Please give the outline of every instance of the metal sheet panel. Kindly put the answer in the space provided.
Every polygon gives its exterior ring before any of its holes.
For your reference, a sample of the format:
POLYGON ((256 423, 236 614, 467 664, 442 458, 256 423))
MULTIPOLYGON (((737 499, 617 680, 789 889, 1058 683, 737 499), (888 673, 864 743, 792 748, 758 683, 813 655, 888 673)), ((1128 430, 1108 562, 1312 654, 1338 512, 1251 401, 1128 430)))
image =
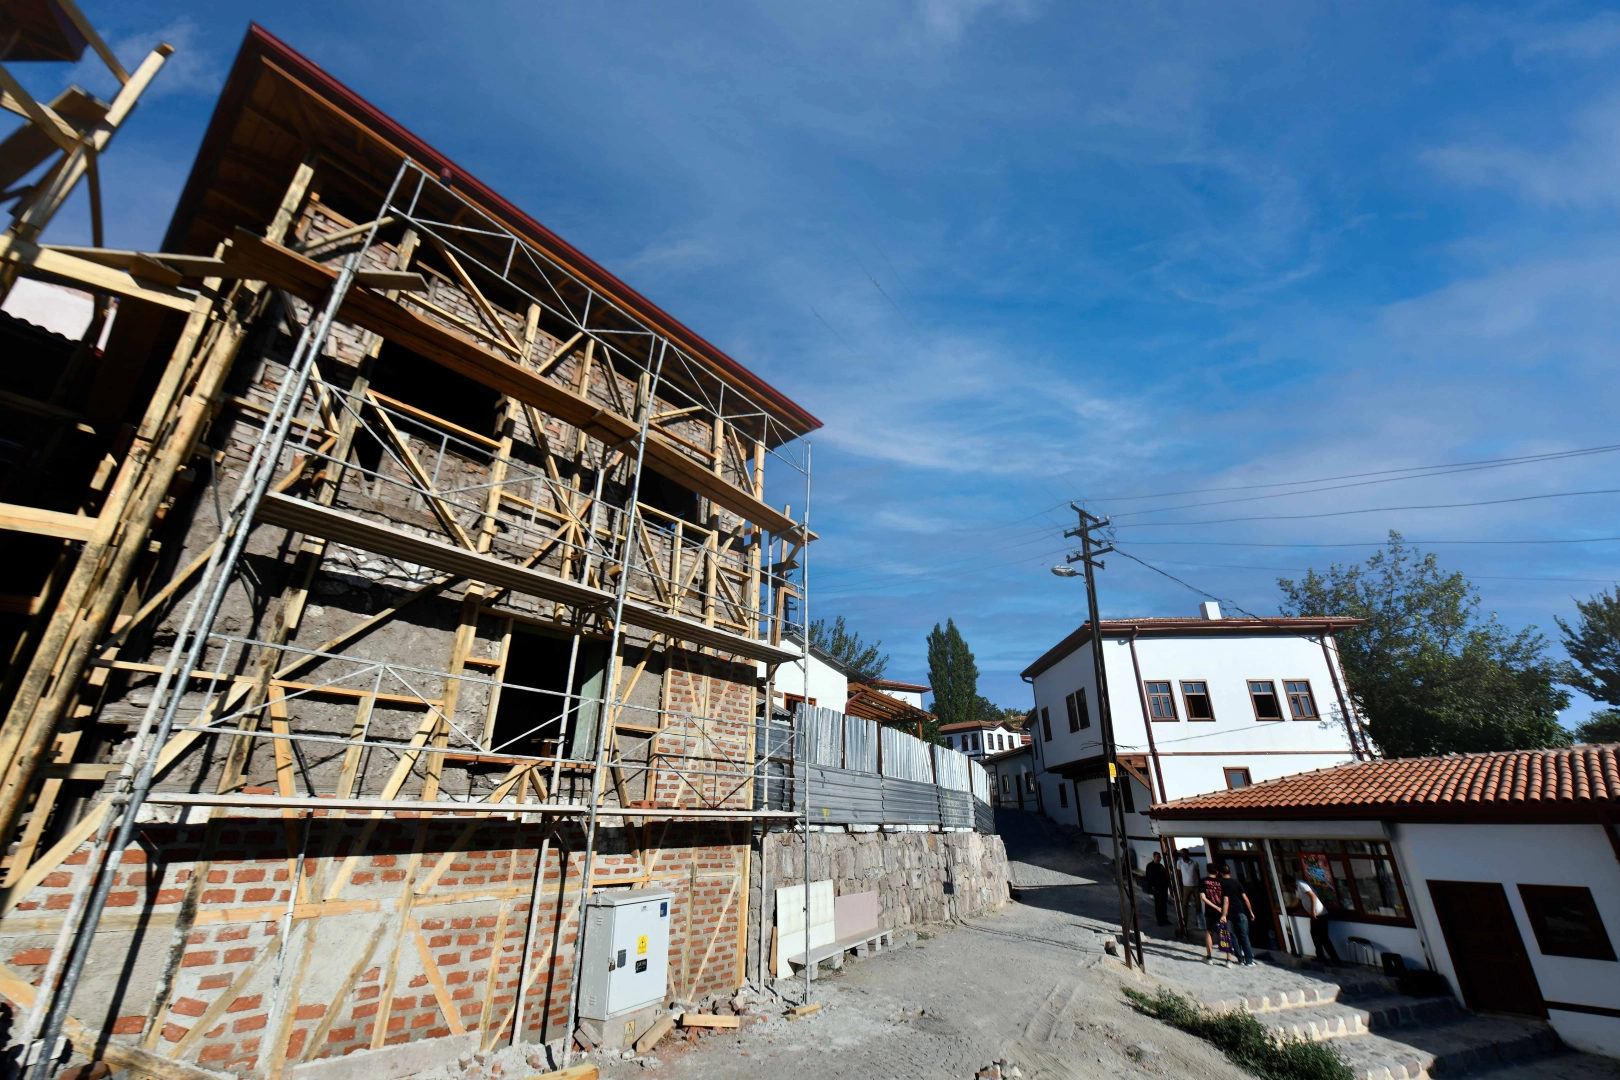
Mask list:
POLYGON ((994 810, 991 804, 974 797, 973 803, 975 826, 978 832, 986 834, 993 834, 997 832, 994 819, 994 810))
POLYGON ((845 756, 844 767, 851 770, 876 775, 878 771, 879 726, 876 721, 850 716, 845 716, 845 756))
POLYGON ((991 787, 992 781, 987 770, 980 762, 969 760, 969 767, 972 792, 975 798, 988 803, 991 797, 991 787))
POLYGON ((881 783, 877 777, 848 770, 814 767, 811 776, 811 824, 885 824, 881 783))
POLYGON ((969 760, 966 755, 942 746, 935 745, 930 748, 933 754, 935 779, 940 786, 957 791, 966 792, 970 791, 969 760))
POLYGON ((885 824, 911 824, 940 825, 940 802, 938 789, 932 784, 885 777, 881 783, 885 824))
POLYGON ((810 759, 814 764, 838 768, 843 766, 843 739, 844 715, 831 709, 798 703, 798 721, 808 734, 810 759))
POLYGON ((883 728, 881 732, 882 760, 882 775, 886 777, 932 784, 933 779, 929 745, 905 733, 892 728, 883 728))
POLYGON ((971 829, 975 827, 975 822, 971 795, 965 792, 955 791, 943 788, 935 788, 938 794, 940 823, 946 828, 971 829))

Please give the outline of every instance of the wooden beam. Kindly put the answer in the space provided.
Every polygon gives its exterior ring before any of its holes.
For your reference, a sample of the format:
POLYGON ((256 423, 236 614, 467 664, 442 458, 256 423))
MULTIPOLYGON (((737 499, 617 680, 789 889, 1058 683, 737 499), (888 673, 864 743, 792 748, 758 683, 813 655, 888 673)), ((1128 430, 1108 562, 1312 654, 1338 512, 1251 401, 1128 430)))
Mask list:
POLYGON ((8 503, 0 503, 0 530, 14 531, 54 537, 81 542, 89 540, 97 524, 98 518, 54 511, 8 503))
POLYGON ((118 270, 56 250, 44 248, 12 236, 0 236, 0 256, 43 275, 128 299, 140 300, 178 311, 190 313, 196 300, 195 296, 173 288, 139 281, 127 271, 118 270))

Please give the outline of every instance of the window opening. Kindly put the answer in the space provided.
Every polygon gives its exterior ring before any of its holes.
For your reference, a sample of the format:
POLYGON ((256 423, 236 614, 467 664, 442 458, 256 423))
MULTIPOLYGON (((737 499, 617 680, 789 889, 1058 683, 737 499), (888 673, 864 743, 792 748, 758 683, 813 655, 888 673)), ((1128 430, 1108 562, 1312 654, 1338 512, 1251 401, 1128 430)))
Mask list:
MULTIPOLYGON (((494 726, 493 746, 500 752, 548 757, 559 752, 571 639, 537 629, 513 627, 506 667, 506 681, 514 685, 503 686, 494 726)), ((606 646, 600 641, 581 639, 576 666, 573 705, 575 711, 568 726, 568 740, 561 754, 573 760, 593 759, 604 677, 606 646)))
POLYGON ((1281 720, 1282 716, 1274 682, 1270 681, 1248 681, 1248 687, 1255 714, 1257 720, 1281 720))
MULTIPOLYGON (((1273 844, 1281 872, 1288 878, 1304 878, 1328 909, 1369 921, 1412 924, 1402 884, 1387 843, 1381 841, 1297 840, 1274 840, 1273 844)), ((1285 893, 1290 909, 1299 914, 1299 902, 1292 889, 1292 883, 1285 880, 1285 893)))
POLYGON ((1314 720, 1319 718, 1317 712, 1309 681, 1285 681, 1284 686, 1293 720, 1314 720))
POLYGON ((1248 768, 1229 767, 1224 769, 1225 778, 1228 789, 1236 789, 1246 787, 1252 784, 1251 774, 1248 768))
POLYGON ((1060 807, 1064 808, 1068 808, 1067 785, 1061 783, 1058 789, 1060 807))
POLYGON ((1615 962, 1616 955, 1589 887, 1519 884, 1518 888, 1541 952, 1546 955, 1574 957, 1615 962))
POLYGON ((1154 721, 1175 721, 1177 718, 1170 681, 1145 683, 1149 706, 1150 718, 1154 721))
POLYGON ((1205 681, 1185 681, 1181 684, 1188 721, 1214 721, 1211 699, 1205 681))
POLYGON ((1049 712, 1048 707, 1041 707, 1040 714, 1044 741, 1051 741, 1052 735, 1049 712))

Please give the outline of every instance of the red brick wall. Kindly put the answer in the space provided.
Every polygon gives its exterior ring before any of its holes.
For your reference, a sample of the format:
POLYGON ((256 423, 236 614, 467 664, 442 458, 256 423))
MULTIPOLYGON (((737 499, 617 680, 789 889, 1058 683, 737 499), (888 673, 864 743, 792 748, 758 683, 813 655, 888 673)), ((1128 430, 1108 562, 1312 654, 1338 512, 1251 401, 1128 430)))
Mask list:
POLYGON ((681 650, 669 650, 665 675, 668 715, 654 742, 654 806, 746 809, 750 807, 751 738, 756 716, 755 668, 681 650), (680 768, 658 767, 660 762, 680 762, 680 768))
MULTIPOLYGON (((365 820, 320 818, 311 823, 294 928, 280 962, 286 980, 295 978, 307 946, 309 955, 288 1030, 286 1061, 340 1055, 371 1046, 389 970, 397 964, 397 976, 386 1011, 385 1045, 452 1033, 410 930, 395 934, 401 897, 411 890, 411 913, 442 982, 449 1006, 467 1031, 477 1031, 489 996, 489 1027, 505 1026, 517 994, 541 826, 501 820, 479 822, 451 817, 379 820, 363 851, 358 849, 365 820), (323 904, 348 856, 358 851, 351 877, 323 904), (393 920, 360 971, 366 944, 382 919, 393 920), (446 852, 452 852, 439 879, 419 893, 446 852), (331 997, 352 971, 353 991, 335 1002, 331 997), (311 1048, 328 1010, 336 1010, 318 1046, 311 1048)), ((217 844, 157 1046, 168 1053, 254 963, 259 969, 183 1057, 244 1076, 264 1074, 277 1021, 272 988, 280 926, 292 890, 301 830, 278 819, 229 818, 217 823, 217 844)), ((671 890, 670 995, 695 997, 730 991, 736 984, 746 826, 654 823, 632 837, 616 829, 603 830, 596 877, 671 890)), ((145 921, 131 971, 156 972, 166 956, 172 925, 204 843, 206 827, 153 827, 141 836, 154 858, 135 846, 122 855, 103 928, 73 1010, 80 1019, 136 1041, 143 1035, 153 979, 123 978, 134 924, 145 921)), ((561 831, 566 858, 553 840, 545 863, 521 1039, 528 1042, 560 1037, 566 1019, 577 933, 584 836, 572 826, 561 831), (567 886, 560 916, 557 895, 566 863, 567 886)), ((53 913, 66 905, 73 883, 85 872, 86 854, 80 851, 29 895, 0 927, 0 956, 33 982, 41 975, 55 931, 53 913)))

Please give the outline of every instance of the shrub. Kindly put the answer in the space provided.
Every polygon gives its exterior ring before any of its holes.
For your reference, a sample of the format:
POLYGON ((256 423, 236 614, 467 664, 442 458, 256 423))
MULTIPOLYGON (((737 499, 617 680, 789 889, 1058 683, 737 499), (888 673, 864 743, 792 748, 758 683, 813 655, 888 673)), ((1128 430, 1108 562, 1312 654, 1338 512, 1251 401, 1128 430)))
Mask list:
POLYGON ((1215 1013, 1189 999, 1162 986, 1151 996, 1126 987, 1124 994, 1135 1009, 1212 1043, 1236 1065, 1264 1080, 1354 1080, 1354 1074, 1337 1050, 1328 1044, 1294 1037, 1280 1037, 1267 1031, 1253 1015, 1243 1010, 1215 1013))

